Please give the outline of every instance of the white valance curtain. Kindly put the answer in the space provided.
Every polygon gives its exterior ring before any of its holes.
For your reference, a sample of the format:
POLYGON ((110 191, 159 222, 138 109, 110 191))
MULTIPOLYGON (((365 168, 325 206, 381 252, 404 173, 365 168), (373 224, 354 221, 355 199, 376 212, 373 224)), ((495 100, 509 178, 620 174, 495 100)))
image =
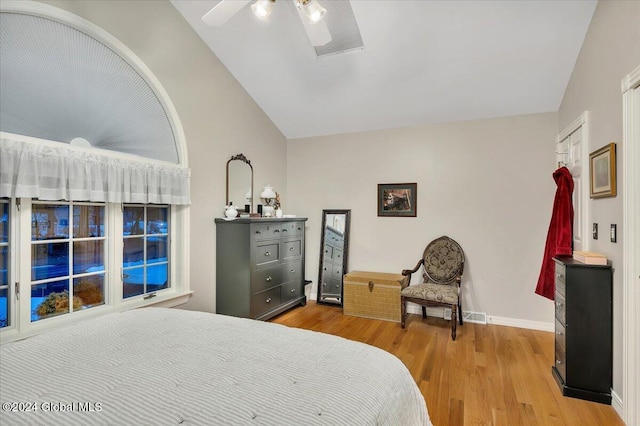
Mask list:
POLYGON ((113 155, 102 150, 77 147, 55 142, 45 143, 17 140, 3 135, 0 139, 0 197, 23 197, 47 200, 86 201, 123 203, 166 204, 185 205, 190 203, 190 171, 185 167, 122 156, 113 155))

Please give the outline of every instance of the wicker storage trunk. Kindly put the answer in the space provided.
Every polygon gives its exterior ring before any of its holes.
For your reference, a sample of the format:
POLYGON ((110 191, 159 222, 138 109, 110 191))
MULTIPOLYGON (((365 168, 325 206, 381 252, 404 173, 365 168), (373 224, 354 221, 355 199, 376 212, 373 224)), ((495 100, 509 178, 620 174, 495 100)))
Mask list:
POLYGON ((344 276, 343 301, 343 313, 346 315, 400 322, 401 316, 400 293, 402 288, 407 286, 407 277, 397 274, 374 272, 353 271, 344 276))

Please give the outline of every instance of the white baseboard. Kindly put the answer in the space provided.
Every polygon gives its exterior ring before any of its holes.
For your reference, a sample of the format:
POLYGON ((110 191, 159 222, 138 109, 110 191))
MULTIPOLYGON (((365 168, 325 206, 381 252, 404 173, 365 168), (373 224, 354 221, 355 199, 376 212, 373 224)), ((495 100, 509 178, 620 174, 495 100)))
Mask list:
POLYGON ((623 410, 623 402, 622 400, 616 392, 612 389, 611 391, 612 399, 611 404, 614 409, 620 417, 622 419, 624 419, 623 410))
POLYGON ((535 321, 512 318, 487 315, 487 323, 490 324, 508 326, 519 328, 538 330, 543 331, 554 332, 555 326, 553 322, 548 322, 550 323, 535 321))

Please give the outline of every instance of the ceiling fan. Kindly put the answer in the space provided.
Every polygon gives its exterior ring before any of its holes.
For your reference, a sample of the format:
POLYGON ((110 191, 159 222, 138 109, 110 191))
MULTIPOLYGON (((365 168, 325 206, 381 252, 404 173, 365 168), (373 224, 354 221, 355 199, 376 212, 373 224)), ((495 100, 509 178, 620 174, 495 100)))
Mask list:
MULTIPOLYGON (((292 0, 296 7, 312 46, 323 46, 332 41, 331 35, 324 19, 327 10, 319 4, 317 0, 292 0)), ((205 14, 202 19, 206 24, 217 27, 221 26, 253 0, 222 0, 205 14)), ((276 0, 256 0, 251 7, 255 15, 261 19, 267 19, 273 11, 276 0)))

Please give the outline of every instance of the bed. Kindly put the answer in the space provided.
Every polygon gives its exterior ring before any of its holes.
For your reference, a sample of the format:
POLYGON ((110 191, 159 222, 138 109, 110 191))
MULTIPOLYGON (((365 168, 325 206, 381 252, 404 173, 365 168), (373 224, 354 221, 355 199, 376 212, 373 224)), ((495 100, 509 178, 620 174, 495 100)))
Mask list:
POLYGON ((164 308, 144 308, 104 316, 16 342, 6 343, 0 347, 0 419, 2 424, 141 425, 425 425, 431 424, 423 397, 406 367, 393 355, 374 347, 327 334, 292 328, 281 325, 206 313, 164 308))

